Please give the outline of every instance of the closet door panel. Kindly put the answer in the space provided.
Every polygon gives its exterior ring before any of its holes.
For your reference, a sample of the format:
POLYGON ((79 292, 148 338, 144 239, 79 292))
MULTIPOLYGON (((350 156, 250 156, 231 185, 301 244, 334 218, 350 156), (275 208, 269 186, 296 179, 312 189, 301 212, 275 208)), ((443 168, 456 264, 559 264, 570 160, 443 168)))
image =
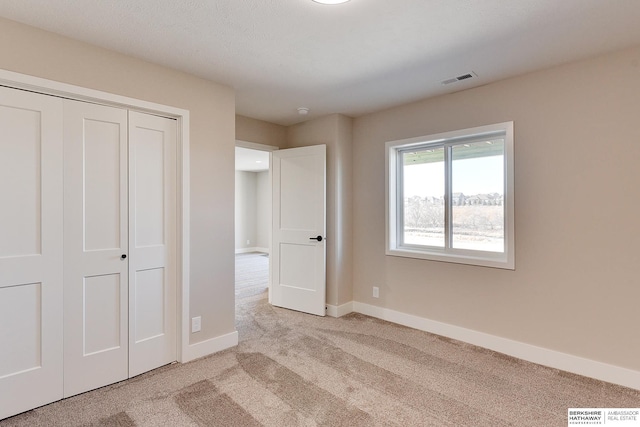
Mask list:
POLYGON ((128 378, 128 257, 128 248, 127 111, 116 108, 72 101, 64 101, 64 154, 65 158, 64 217, 64 275, 65 279, 64 316, 64 367, 64 393, 66 397, 128 378))
POLYGON ((0 170, 4 179, 0 183, 3 203, 0 213, 0 257, 41 255, 41 200, 42 196, 41 179, 41 139, 39 135, 40 130, 41 112, 36 110, 19 108, 12 106, 0 106, 0 129, 8 134, 2 138, 2 157, 0 157, 0 170))
POLYGON ((0 419, 60 399, 63 393, 62 360, 62 214, 62 101, 53 97, 0 87, 0 194, 0 419))
POLYGON ((132 221, 129 234, 131 255, 130 272, 130 377, 176 361, 176 223, 177 217, 176 202, 177 126, 175 120, 130 111, 129 116, 130 133, 129 140, 130 217, 132 221))
POLYGON ((121 158, 123 154, 121 137, 122 129, 121 123, 85 118, 84 127, 85 140, 83 145, 84 153, 83 163, 85 224, 84 229, 84 247, 86 251, 96 251, 122 248, 122 213, 126 206, 122 206, 121 194, 123 189, 121 158))

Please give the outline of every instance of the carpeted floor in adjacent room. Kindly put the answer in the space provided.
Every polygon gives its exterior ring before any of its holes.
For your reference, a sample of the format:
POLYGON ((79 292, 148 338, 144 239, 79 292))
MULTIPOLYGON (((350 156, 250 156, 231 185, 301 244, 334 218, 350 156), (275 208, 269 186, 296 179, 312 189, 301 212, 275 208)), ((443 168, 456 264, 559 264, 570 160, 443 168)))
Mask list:
POLYGON ((237 256, 237 327, 241 341, 238 347, 185 364, 170 365, 126 381, 52 404, 0 422, 1 427, 16 426, 294 426, 567 426, 567 407, 640 407, 640 392, 547 368, 459 342, 353 313, 340 319, 317 317, 272 307, 267 303, 266 290, 268 259, 258 253, 237 256))

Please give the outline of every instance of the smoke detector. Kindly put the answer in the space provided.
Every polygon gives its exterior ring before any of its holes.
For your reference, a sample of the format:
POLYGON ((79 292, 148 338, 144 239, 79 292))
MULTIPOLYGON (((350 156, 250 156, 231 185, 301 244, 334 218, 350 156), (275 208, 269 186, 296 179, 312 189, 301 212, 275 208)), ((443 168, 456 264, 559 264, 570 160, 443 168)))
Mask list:
POLYGON ((299 115, 307 115, 309 112, 309 108, 305 107, 298 107, 297 110, 299 115))

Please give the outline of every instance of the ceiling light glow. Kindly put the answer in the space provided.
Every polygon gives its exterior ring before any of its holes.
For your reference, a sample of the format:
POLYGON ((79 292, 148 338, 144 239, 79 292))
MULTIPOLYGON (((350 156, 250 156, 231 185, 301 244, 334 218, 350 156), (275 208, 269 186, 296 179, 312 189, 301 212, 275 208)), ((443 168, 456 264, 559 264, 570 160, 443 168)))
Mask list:
POLYGON ((315 2, 323 4, 340 4, 346 2, 350 0, 312 0, 315 2))

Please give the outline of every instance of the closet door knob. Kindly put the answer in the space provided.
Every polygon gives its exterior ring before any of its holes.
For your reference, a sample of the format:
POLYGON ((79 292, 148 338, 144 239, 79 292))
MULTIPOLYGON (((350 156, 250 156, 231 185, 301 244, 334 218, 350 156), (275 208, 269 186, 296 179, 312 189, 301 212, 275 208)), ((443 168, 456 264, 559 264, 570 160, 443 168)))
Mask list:
POLYGON ((126 254, 122 254, 121 257, 121 259, 126 259, 127 257, 127 255, 126 254))

